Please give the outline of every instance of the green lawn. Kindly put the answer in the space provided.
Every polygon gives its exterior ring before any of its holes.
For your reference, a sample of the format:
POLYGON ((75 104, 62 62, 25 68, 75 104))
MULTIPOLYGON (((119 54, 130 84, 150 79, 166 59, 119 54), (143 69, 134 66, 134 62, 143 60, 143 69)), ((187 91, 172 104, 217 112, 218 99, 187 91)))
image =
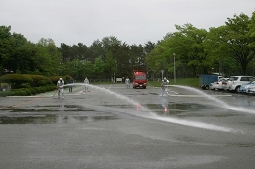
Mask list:
MULTIPOLYGON (((180 79, 176 79, 176 83, 174 83, 174 79, 169 79, 170 83, 169 81, 169 85, 180 85, 192 87, 197 88, 199 88, 199 78, 178 78, 180 79)), ((157 82, 158 81, 149 81, 148 83, 153 86, 158 87, 162 86, 161 85, 161 81, 157 82)))

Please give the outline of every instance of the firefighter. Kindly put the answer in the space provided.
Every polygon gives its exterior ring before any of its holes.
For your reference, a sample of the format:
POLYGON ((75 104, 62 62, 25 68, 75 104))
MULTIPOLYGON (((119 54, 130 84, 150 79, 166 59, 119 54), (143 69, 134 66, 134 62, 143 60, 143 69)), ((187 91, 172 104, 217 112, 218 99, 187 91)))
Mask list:
POLYGON ((126 87, 129 88, 130 88, 130 81, 128 77, 125 79, 125 81, 126 87))
POLYGON ((60 99, 60 94, 62 94, 62 98, 64 99, 64 92, 63 94, 64 90, 64 80, 61 78, 60 78, 57 83, 58 95, 58 99, 60 99))
POLYGON ((85 85, 85 92, 88 92, 88 88, 89 80, 88 81, 87 76, 84 81, 85 85))
POLYGON ((167 87, 168 83, 166 78, 163 79, 165 80, 163 80, 161 85, 162 95, 163 96, 168 86, 167 87))

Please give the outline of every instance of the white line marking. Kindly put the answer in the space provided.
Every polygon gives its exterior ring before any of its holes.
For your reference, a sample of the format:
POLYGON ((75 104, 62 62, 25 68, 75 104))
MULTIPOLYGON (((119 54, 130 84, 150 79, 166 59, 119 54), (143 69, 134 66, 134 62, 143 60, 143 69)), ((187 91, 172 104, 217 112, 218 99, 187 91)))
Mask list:
MULTIPOLYGON (((168 96, 182 97, 205 97, 207 96, 197 95, 170 95, 168 96)), ((220 97, 230 97, 233 95, 213 95, 211 96, 220 97)))

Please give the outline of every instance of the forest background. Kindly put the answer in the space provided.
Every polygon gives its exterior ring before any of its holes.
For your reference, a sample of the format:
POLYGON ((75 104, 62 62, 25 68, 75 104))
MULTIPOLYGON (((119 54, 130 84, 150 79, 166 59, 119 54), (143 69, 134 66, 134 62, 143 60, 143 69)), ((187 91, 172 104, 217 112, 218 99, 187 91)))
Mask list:
POLYGON ((253 12, 251 17, 243 13, 238 15, 234 14, 232 18, 226 18, 225 25, 210 28, 208 31, 204 29, 198 28, 189 23, 182 25, 175 25, 177 32, 168 32, 163 39, 153 42, 149 41, 143 45, 139 44, 128 45, 114 36, 105 37, 101 40, 95 40, 91 46, 86 46, 82 42, 71 46, 67 45, 63 42, 59 47, 55 45, 54 40, 50 38, 42 38, 36 43, 29 42, 21 33, 11 33, 11 26, 0 25, 0 76, 11 73, 26 74, 43 75, 47 77, 54 76, 64 76, 68 75, 77 81, 83 81, 86 76, 91 80, 95 80, 110 81, 118 77, 132 77, 133 70, 143 70, 147 72, 147 76, 149 80, 160 80, 163 74, 168 78, 190 78, 197 77, 202 74, 211 74, 216 72, 223 76, 238 75, 250 75, 254 76, 255 48, 255 12, 253 12))

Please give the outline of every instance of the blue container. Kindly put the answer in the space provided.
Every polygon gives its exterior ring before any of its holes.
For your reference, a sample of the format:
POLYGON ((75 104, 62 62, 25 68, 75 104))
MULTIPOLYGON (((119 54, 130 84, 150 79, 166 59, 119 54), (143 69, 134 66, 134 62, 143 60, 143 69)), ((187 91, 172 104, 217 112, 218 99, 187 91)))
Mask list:
POLYGON ((218 75, 200 75, 199 79, 199 83, 200 87, 204 90, 207 89, 208 91, 210 84, 210 83, 214 83, 214 82, 218 81, 218 75))

